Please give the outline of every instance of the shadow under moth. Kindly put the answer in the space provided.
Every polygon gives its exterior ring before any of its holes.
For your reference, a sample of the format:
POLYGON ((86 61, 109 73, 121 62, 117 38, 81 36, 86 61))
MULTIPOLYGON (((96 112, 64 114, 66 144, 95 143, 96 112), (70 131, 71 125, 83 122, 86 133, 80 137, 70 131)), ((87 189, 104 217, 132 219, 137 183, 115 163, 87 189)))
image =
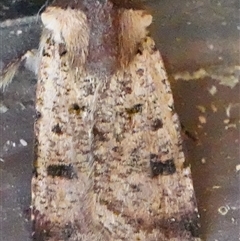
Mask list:
MULTIPOLYGON (((174 110, 173 97, 161 56, 147 30, 152 21, 152 16, 143 10, 108 0, 55 1, 41 15, 43 30, 37 55, 37 71, 38 80, 36 94, 35 152, 34 173, 32 180, 32 195, 33 241, 160 241, 169 240, 174 241, 199 240, 199 218, 191 176, 190 168, 184 165, 185 159, 182 146, 181 129, 178 117, 174 110)), ((18 61, 12 64, 14 70, 10 75, 8 70, 2 73, 1 85, 6 85, 11 79, 20 62, 28 58, 30 51, 18 61)))

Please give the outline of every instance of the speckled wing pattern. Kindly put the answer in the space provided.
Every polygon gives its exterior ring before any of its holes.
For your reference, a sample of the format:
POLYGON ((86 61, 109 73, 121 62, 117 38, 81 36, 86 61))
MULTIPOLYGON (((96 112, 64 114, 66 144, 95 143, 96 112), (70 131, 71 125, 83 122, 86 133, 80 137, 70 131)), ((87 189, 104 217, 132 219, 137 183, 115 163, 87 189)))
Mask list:
POLYGON ((189 167, 184 167, 185 158, 183 153, 178 116, 175 112, 172 94, 160 54, 151 38, 147 36, 146 28, 151 22, 151 17, 141 10, 117 8, 111 2, 95 3, 85 0, 75 7, 52 6, 43 14, 45 28, 40 45, 41 58, 39 67, 36 103, 37 119, 35 124, 36 142, 34 165, 35 169, 32 185, 32 199, 35 240, 66 241, 130 241, 199 240, 199 220, 189 167), (73 16, 75 25, 67 24, 67 31, 61 24, 61 16, 67 16, 74 10, 73 16), (75 31, 82 31, 76 41, 70 37, 75 31), (54 19, 54 27, 47 25, 54 19))

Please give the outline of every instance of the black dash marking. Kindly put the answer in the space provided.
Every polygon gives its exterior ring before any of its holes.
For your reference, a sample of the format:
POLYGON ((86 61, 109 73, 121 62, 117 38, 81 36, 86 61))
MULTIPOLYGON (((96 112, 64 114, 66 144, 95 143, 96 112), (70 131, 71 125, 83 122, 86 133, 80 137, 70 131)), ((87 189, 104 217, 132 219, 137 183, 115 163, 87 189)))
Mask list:
POLYGON ((67 50, 65 44, 60 43, 59 46, 59 55, 62 56, 66 54, 67 52, 67 50))
POLYGON ((53 126, 52 131, 53 132, 59 135, 63 134, 63 133, 60 126, 58 125, 60 124, 55 124, 57 125, 53 126))
POLYGON ((68 179, 72 179, 77 176, 72 165, 71 164, 67 165, 62 164, 60 165, 49 165, 47 168, 47 175, 54 177, 62 177, 68 179))
POLYGON ((152 178, 153 177, 160 175, 170 175, 175 173, 176 172, 176 168, 173 159, 170 159, 164 162, 164 163, 160 160, 158 155, 154 154, 150 154, 150 166, 152 174, 152 178))
POLYGON ((130 108, 125 108, 126 112, 130 115, 136 114, 137 113, 142 112, 142 108, 143 104, 137 104, 132 107, 130 108))
POLYGON ((163 125, 163 124, 161 120, 160 119, 157 119, 153 120, 153 121, 151 125, 151 129, 152 131, 156 131, 164 126, 163 125))

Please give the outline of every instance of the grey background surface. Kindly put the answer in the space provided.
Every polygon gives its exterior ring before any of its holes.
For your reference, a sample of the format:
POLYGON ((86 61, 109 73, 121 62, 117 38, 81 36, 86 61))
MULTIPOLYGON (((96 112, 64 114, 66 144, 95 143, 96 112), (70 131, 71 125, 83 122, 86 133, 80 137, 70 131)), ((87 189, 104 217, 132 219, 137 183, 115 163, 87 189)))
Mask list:
MULTIPOLYGON (((240 224, 239 159, 239 116, 240 108, 239 89, 240 57, 239 42, 240 25, 239 18, 239 1, 208 0, 196 1, 152 0, 144 1, 154 17, 151 32, 163 56, 174 94, 175 106, 185 131, 184 140, 187 159, 192 167, 193 178, 202 224, 202 237, 208 241, 231 241, 240 240, 239 228, 240 224)), ((21 68, 13 82, 4 93, 0 91, 0 217, 0 241, 24 241, 31 240, 31 226, 29 216, 33 151, 34 95, 36 80, 33 74, 21 68)), ((13 20, 24 16, 36 14, 44 1, 15 1, 5 0, 0 2, 0 67, 29 49, 37 48, 40 34, 40 24, 37 18, 29 18, 13 20), (5 21, 11 17, 11 21, 5 21)))

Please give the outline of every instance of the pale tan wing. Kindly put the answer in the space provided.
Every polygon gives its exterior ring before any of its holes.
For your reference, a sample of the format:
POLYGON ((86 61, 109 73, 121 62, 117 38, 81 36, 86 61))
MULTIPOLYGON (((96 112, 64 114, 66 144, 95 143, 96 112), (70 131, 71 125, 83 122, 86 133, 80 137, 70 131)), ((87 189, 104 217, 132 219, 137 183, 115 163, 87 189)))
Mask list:
POLYGON ((160 54, 155 48, 153 40, 147 37, 143 43, 132 63, 128 67, 114 75, 101 89, 99 96, 94 128, 95 179, 94 186, 96 204, 93 208, 95 217, 111 234, 112 240, 198 240, 199 230, 199 217, 197 212, 194 191, 192 184, 190 169, 182 167, 185 160, 182 147, 178 117, 174 110, 172 94, 160 54))
POLYGON ((34 226, 36 240, 65 241, 80 241, 167 240, 197 240, 198 219, 192 183, 189 168, 183 168, 184 156, 182 150, 178 119, 174 111, 172 94, 159 52, 155 49, 153 41, 148 37, 146 28, 151 22, 152 17, 143 11, 118 9, 109 2, 88 1, 82 2, 87 6, 77 5, 78 1, 71 1, 71 8, 51 6, 43 15, 45 27, 40 45, 40 62, 36 101, 36 106, 38 119, 35 124, 36 146, 35 174, 32 184, 34 226))

